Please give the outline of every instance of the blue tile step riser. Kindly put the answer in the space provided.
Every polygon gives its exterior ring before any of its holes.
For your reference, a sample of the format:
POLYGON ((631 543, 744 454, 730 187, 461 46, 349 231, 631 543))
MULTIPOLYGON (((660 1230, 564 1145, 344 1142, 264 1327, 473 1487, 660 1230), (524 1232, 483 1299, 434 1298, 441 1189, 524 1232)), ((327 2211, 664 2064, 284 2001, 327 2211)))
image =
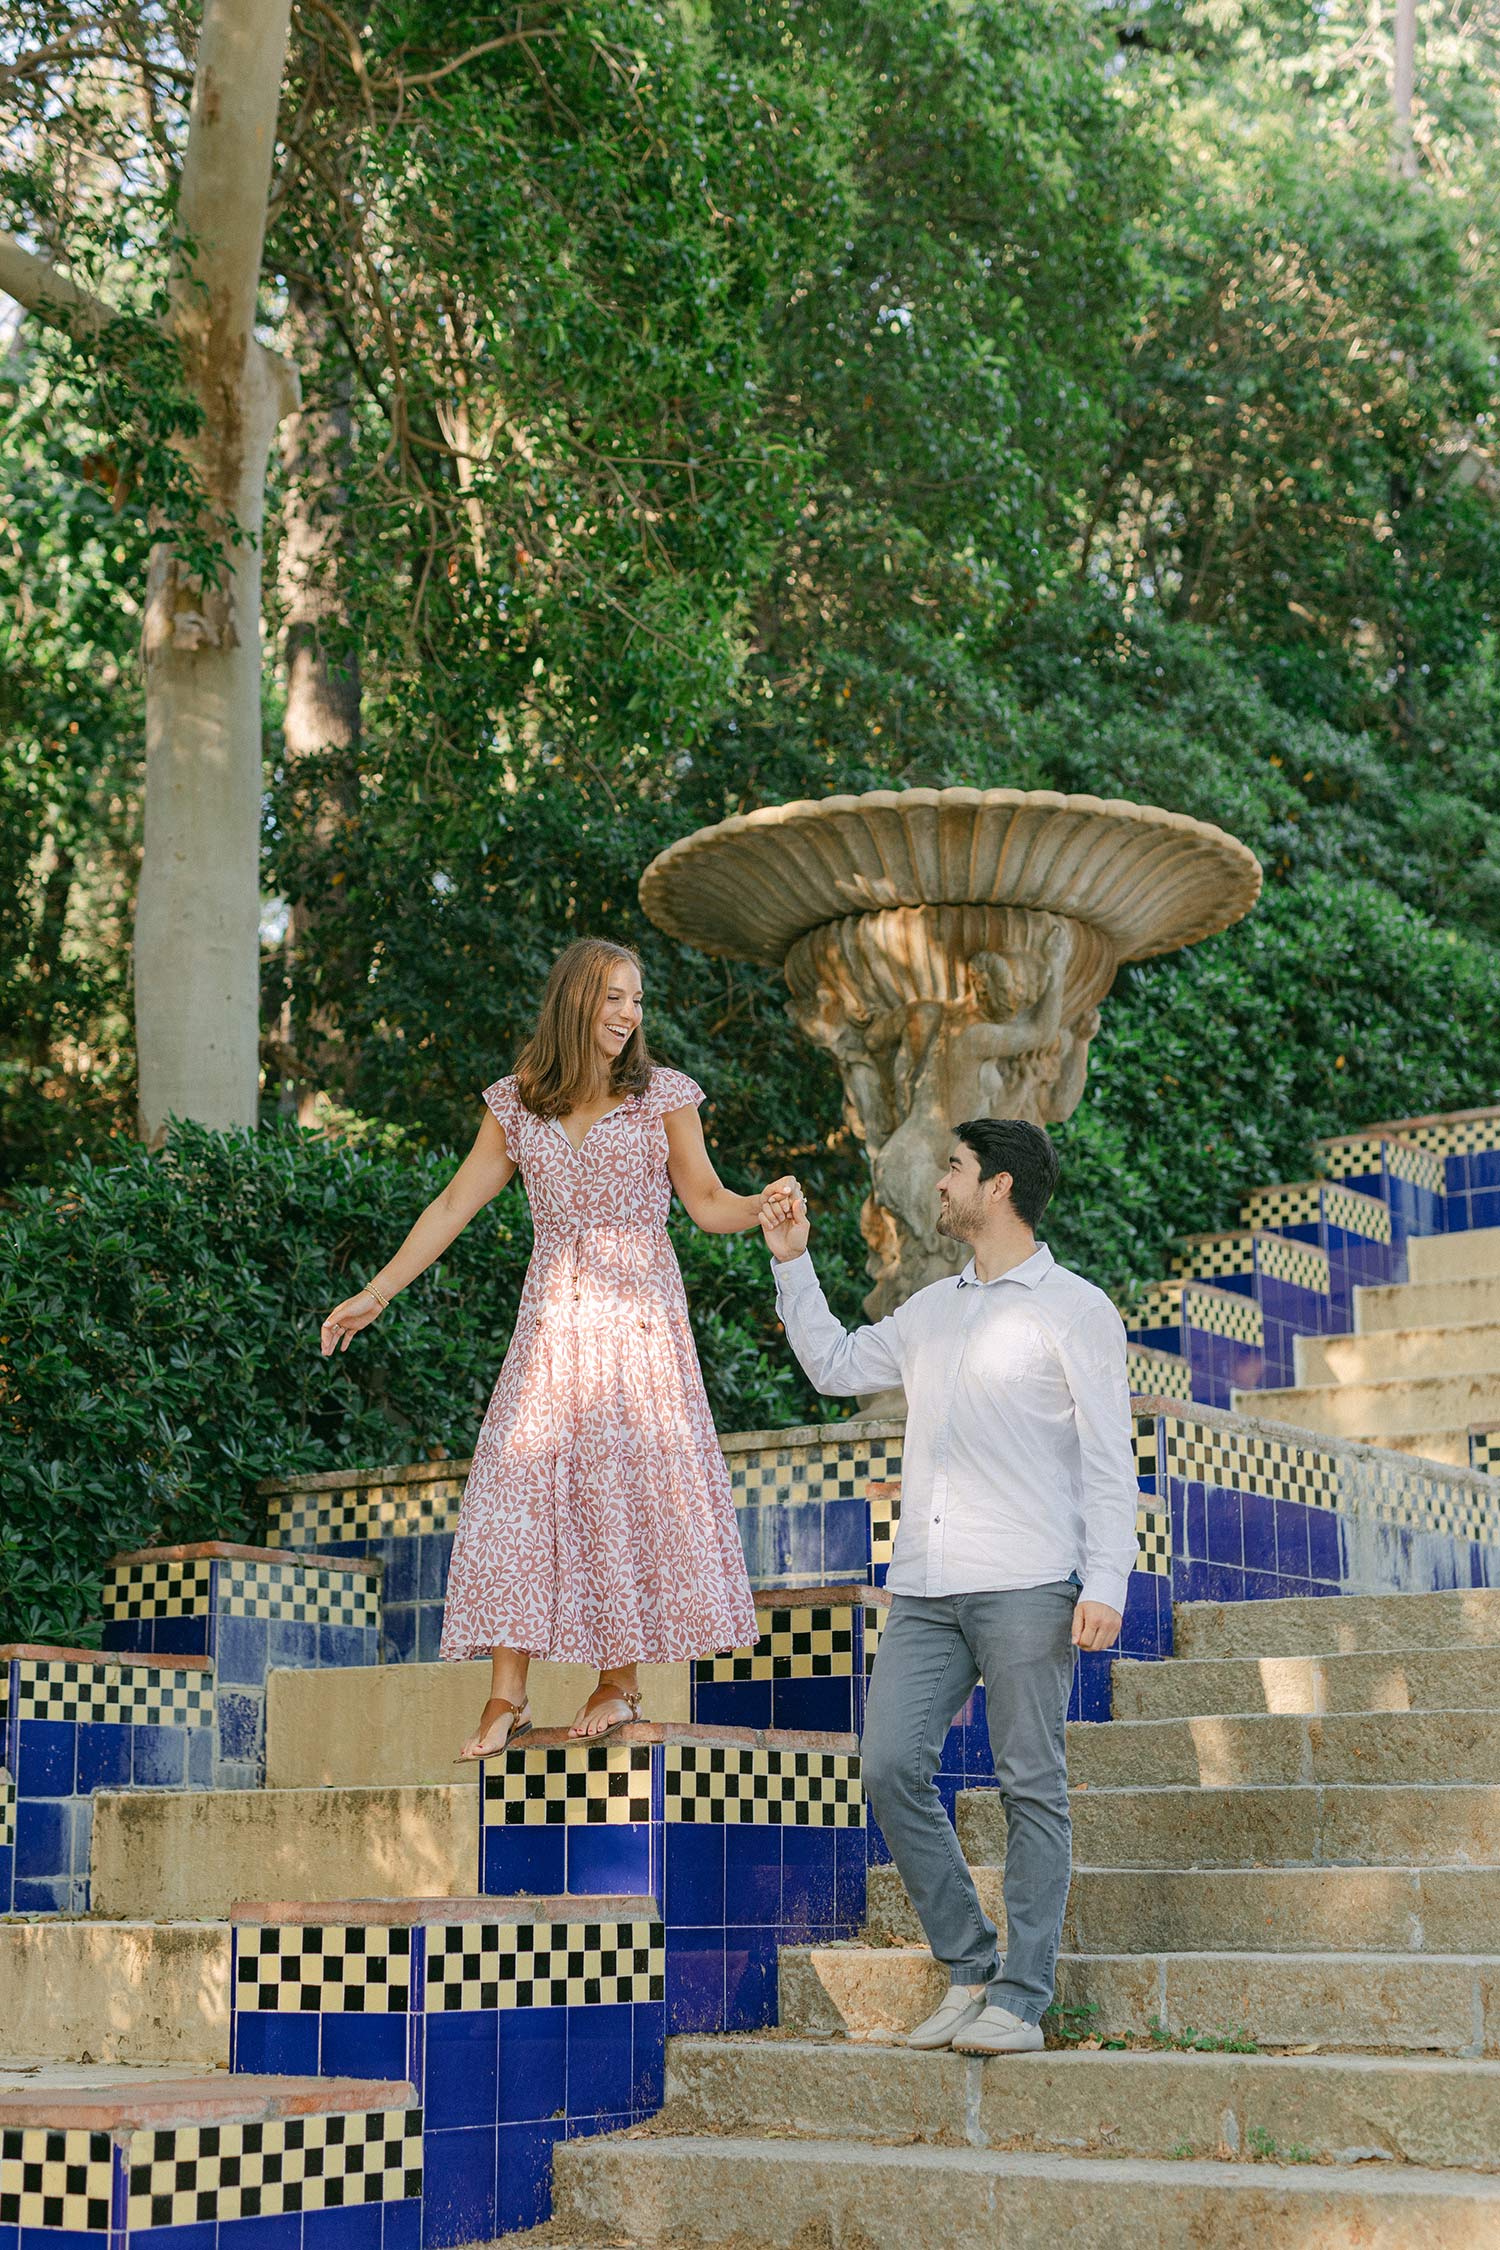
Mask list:
POLYGON ((666 1956, 657 1903, 650 1897, 600 1896, 517 1901, 467 1900, 236 1910, 232 1992, 232 2070, 410 2077, 422 2112, 426 2194, 422 2240, 427 2249, 485 2239, 546 2220, 552 2147, 559 2139, 633 2124, 659 2109, 663 2097, 666 1956))
POLYGON ((868 1850, 857 1743, 850 1735, 767 1735, 748 1730, 638 1725, 599 1745, 571 1742, 561 1730, 544 1730, 484 1766, 480 1889, 487 1896, 631 1891, 656 1898, 664 1921, 668 2030, 752 2029, 774 2020, 778 1947, 851 1936, 863 1923, 868 1850))
POLYGON ((1392 1243, 1402 1250, 1412 1236, 1447 1231, 1445 1162, 1439 1155, 1398 1139, 1369 1133, 1333 1137, 1316 1144, 1317 1167, 1328 1180, 1383 1203, 1390 1215, 1392 1243))
POLYGON ((1500 1111, 1488 1109, 1383 1121, 1367 1128, 1367 1137, 1383 1136, 1441 1160, 1444 1176, 1444 1231, 1454 1232, 1500 1225, 1500 1111))
POLYGON ((422 2135, 411 2084, 378 2083, 366 2088, 247 2081, 240 2089, 198 2080, 141 2089, 67 2089, 0 2094, 0 2242, 33 2250, 358 2250, 420 2250, 422 2135))
POLYGON ((341 1668, 379 1662, 381 1596, 379 1560, 208 1544, 148 1550, 115 1559, 106 1577, 103 1644, 107 1651, 206 1656, 215 1667, 217 1693, 214 1786, 259 1786, 264 1780, 265 1683, 270 1667, 341 1668))
POLYGON ((98 1789, 177 1788, 212 1785, 214 1761, 214 1676, 206 1658, 128 1660, 96 1651, 16 1644, 0 1650, 0 1912, 87 1912, 93 1793, 98 1789))

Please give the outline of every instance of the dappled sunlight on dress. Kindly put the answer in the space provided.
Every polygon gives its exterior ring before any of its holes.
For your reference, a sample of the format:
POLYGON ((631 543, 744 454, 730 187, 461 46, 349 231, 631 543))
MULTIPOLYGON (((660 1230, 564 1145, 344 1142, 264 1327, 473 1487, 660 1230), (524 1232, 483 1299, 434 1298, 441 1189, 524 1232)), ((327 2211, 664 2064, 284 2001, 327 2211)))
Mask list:
POLYGON ((683 1073, 657 1069, 648 1088, 599 1120, 576 1152, 560 1124, 526 1112, 509 1077, 484 1093, 523 1176, 536 1240, 511 1341, 476 1447, 450 1564, 441 1652, 446 1659, 469 1659, 502 1645, 546 1658, 599 1666, 674 1660, 754 1643, 757 1629, 726 1468, 704 1391, 681 1276, 665 1227, 670 1201, 664 1116, 704 1097, 683 1073))

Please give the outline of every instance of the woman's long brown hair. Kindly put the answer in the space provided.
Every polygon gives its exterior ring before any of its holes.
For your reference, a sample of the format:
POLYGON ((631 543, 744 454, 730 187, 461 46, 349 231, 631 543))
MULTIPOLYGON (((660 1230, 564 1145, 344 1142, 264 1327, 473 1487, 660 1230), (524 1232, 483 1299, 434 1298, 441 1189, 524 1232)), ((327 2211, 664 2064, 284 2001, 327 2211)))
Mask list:
MULTIPOLYGON (((564 1117, 594 1096, 600 1057, 594 1038, 595 1021, 606 997, 612 968, 627 963, 640 973, 640 961, 630 948, 599 938, 583 938, 569 946, 551 968, 535 1030, 515 1063, 514 1075, 518 1094, 526 1110, 542 1118, 564 1117)), ((616 1097, 646 1092, 653 1064, 639 1025, 609 1068, 609 1089, 616 1097)))

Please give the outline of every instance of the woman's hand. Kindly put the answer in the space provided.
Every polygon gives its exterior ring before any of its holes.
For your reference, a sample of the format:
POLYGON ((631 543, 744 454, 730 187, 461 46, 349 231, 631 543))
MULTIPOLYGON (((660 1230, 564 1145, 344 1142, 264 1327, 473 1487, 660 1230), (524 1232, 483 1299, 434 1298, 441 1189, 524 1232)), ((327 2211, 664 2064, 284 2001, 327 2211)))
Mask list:
POLYGON ((338 1349, 347 1350, 351 1338, 379 1318, 382 1308, 371 1291, 366 1289, 339 1304, 325 1319, 321 1328, 321 1355, 327 1357, 338 1349))
POLYGON ((761 1196, 760 1222, 763 1235, 774 1258, 779 1262, 786 1262, 802 1254, 808 1244, 810 1225, 806 1205, 795 1177, 787 1176, 768 1187, 761 1196))

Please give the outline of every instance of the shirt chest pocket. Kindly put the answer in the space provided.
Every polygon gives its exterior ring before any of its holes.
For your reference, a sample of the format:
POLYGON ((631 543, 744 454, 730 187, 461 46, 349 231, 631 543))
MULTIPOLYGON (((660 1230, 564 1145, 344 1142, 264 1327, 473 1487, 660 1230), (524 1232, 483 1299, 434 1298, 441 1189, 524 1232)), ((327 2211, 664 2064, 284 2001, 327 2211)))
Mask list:
POLYGON ((1034 1382, 1043 1376, 1051 1361, 1047 1333, 1029 1317, 991 1319, 969 1336, 965 1357, 965 1373, 984 1386, 1034 1382))

